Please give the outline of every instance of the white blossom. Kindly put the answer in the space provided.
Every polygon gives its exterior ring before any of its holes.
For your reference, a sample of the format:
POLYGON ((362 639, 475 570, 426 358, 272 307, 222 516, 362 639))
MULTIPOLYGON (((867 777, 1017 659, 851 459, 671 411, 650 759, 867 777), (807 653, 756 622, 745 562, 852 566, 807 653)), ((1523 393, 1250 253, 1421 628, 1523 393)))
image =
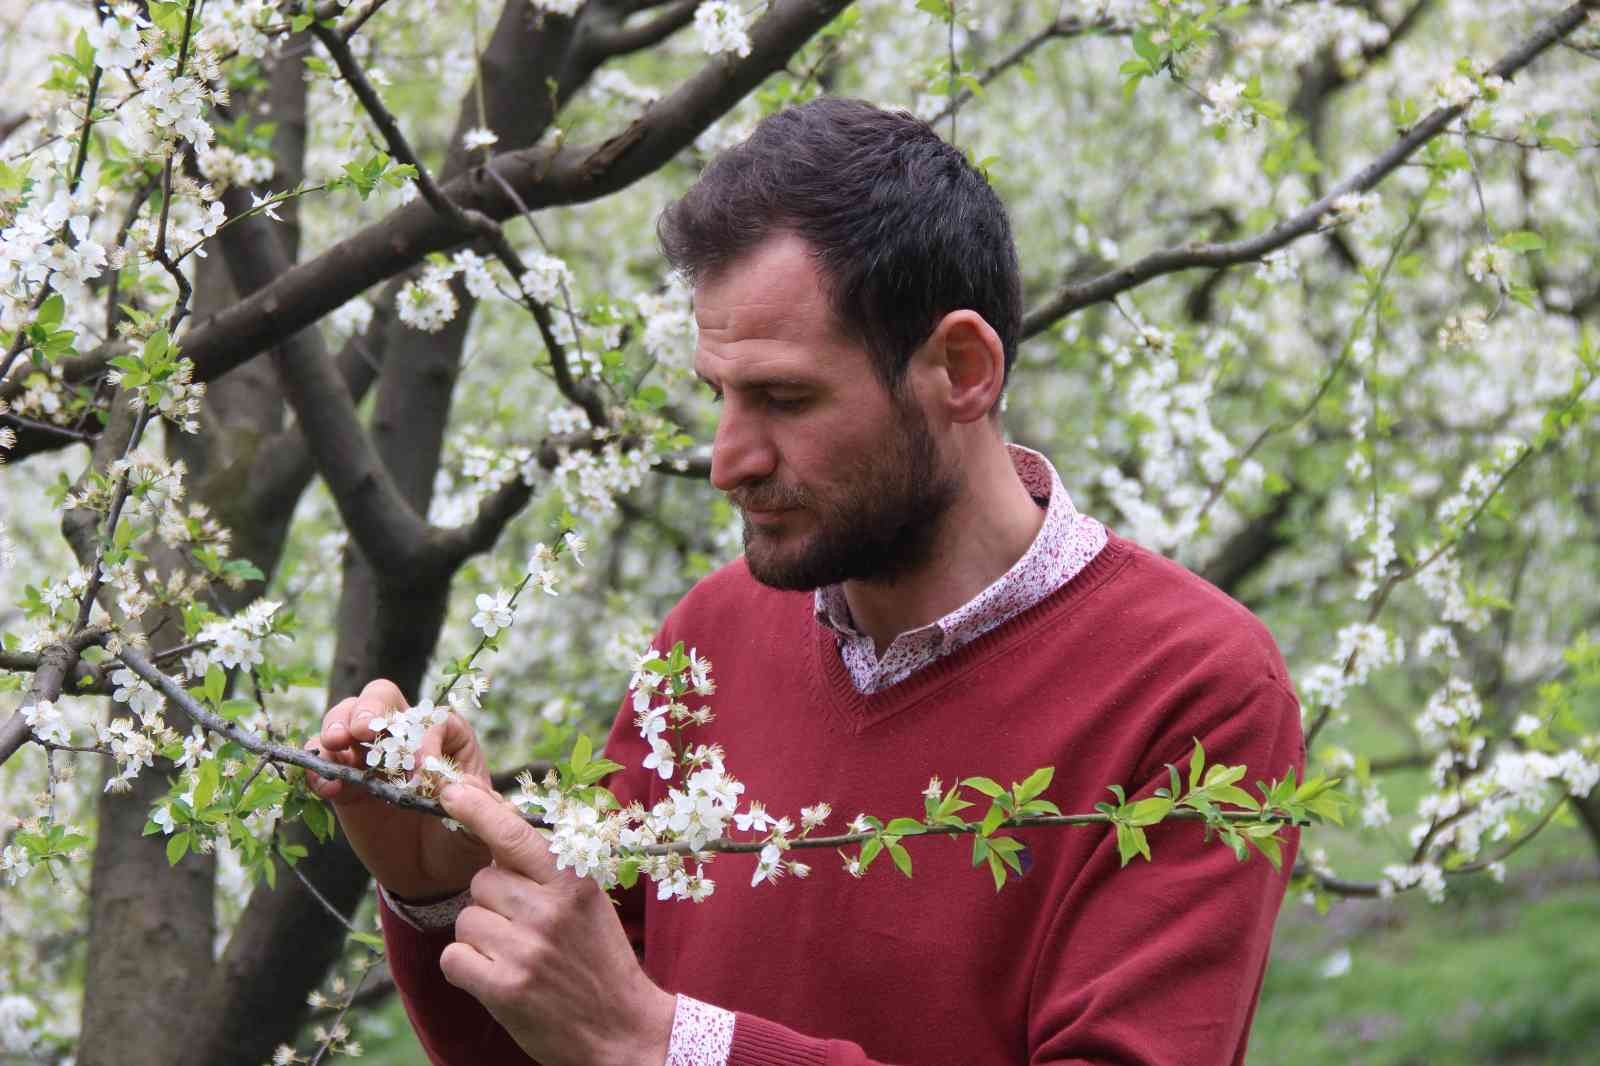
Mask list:
POLYGON ((752 46, 747 30, 746 16, 738 8, 724 0, 708 0, 695 10, 694 24, 702 49, 710 55, 728 54, 744 57, 750 54, 752 46))

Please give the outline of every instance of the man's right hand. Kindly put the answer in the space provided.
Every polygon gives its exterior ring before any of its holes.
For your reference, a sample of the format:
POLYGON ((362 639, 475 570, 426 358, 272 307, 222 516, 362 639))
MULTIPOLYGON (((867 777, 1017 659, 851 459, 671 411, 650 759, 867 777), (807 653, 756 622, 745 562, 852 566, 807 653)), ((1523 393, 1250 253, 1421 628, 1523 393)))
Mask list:
MULTIPOLYGON (((308 784, 317 795, 332 803, 351 847, 378 882, 393 895, 411 901, 452 895, 468 889, 474 873, 491 863, 490 850, 461 832, 448 830, 440 818, 400 808, 378 799, 362 787, 308 772, 308 784)), ((365 769, 367 746, 375 737, 370 721, 408 708, 405 697, 394 683, 380 678, 367 684, 359 696, 343 700, 325 714, 320 735, 305 746, 330 762, 365 769)), ((419 771, 428 755, 439 755, 452 760, 464 776, 488 791, 491 787, 485 757, 471 728, 453 711, 444 725, 430 727, 416 756, 419 771)))

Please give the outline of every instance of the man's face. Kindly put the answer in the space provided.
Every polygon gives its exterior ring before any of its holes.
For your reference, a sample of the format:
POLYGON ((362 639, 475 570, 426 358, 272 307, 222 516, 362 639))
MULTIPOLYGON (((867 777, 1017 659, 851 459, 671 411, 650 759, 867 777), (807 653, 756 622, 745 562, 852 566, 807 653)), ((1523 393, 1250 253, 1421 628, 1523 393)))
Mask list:
POLYGON ((808 589, 847 580, 890 582, 927 561, 940 521, 959 491, 959 481, 945 463, 910 382, 892 394, 874 374, 866 351, 839 331, 804 243, 783 234, 768 241, 695 289, 695 313, 700 328, 695 372, 718 393, 722 406, 712 457, 712 481, 742 511, 747 564, 758 581, 783 589, 808 589))

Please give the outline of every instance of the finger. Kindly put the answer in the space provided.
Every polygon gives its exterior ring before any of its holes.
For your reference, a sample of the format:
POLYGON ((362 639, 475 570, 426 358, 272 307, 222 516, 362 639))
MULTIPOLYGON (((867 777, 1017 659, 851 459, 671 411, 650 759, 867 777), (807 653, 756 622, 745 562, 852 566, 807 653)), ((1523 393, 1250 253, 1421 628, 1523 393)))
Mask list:
POLYGON ((542 883, 556 876, 555 864, 544 841, 513 807, 497 794, 469 784, 451 784, 441 791, 439 799, 448 814, 460 822, 486 845, 498 865, 542 883))
POLYGON ((471 995, 487 1006, 491 1001, 500 1002, 495 992, 497 984, 494 978, 494 962, 477 949, 457 939, 445 947, 439 958, 440 969, 447 981, 471 995))
POLYGON ((444 756, 462 766, 461 753, 476 745, 476 737, 470 726, 454 711, 448 711, 445 721, 441 724, 430 727, 425 733, 418 750, 417 764, 420 770, 429 756, 444 756))
POLYGON ((472 898, 475 906, 488 909, 523 928, 537 927, 546 912, 543 896, 547 891, 529 877, 500 866, 489 866, 477 871, 471 882, 472 898))
POLYGON ((368 683, 357 698, 349 725, 352 736, 359 742, 369 742, 376 736, 369 725, 372 720, 406 708, 410 705, 404 695, 391 680, 379 678, 368 683))
POLYGON ((355 742, 349 727, 349 720, 357 702, 354 696, 343 700, 333 706, 324 716, 320 737, 323 747, 329 751, 340 750, 350 746, 355 742))
POLYGON ((491 909, 477 905, 474 896, 474 905, 466 908, 458 915, 454 926, 456 940, 473 948, 480 954, 492 961, 498 960, 502 956, 496 947, 508 945, 516 933, 513 923, 505 916, 491 909))
MULTIPOLYGON (((336 779, 324 778, 313 770, 307 769, 306 778, 308 786, 316 795, 325 800, 333 800, 343 789, 343 782, 336 779)), ((315 738, 305 742, 306 749, 320 758, 328 759, 330 754, 326 752, 315 738)))

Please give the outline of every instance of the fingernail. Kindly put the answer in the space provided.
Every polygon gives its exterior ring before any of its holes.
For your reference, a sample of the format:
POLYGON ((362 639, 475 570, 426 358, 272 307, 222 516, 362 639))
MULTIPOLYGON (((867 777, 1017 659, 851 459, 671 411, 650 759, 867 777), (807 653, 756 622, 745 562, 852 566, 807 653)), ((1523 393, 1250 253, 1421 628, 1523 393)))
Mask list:
POLYGON ((364 725, 373 718, 373 714, 366 711, 359 711, 355 716, 354 721, 356 725, 364 725))
POLYGON ((337 732, 349 732, 347 727, 343 722, 339 722, 332 725, 329 730, 330 733, 337 732))

